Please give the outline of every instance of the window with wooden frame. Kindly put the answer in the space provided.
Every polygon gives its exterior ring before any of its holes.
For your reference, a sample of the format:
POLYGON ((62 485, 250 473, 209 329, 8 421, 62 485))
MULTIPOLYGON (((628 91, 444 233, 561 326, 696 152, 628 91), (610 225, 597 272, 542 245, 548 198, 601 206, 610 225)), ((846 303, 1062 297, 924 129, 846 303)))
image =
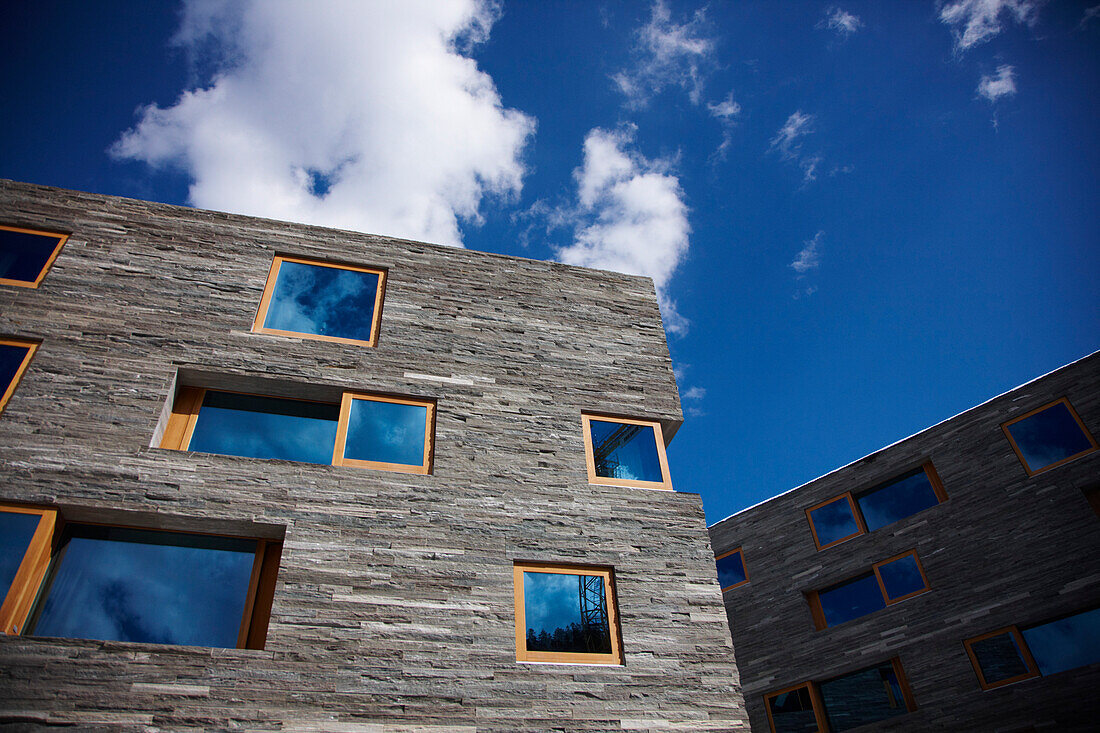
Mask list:
POLYGON ((0 225, 0 284, 32 288, 37 289, 70 235, 4 225, 0 225))
POLYGON ((259 395, 183 386, 178 392, 160 447, 266 459, 278 459, 422 474, 430 474, 433 453, 435 405, 433 401, 350 392, 343 393, 341 404, 259 395))
POLYGON ((807 682, 765 695, 765 705, 771 730, 775 733, 785 733, 789 731, 816 731, 820 733, 837 733, 916 711, 917 707, 899 658, 894 658, 883 663, 820 681, 807 682))
POLYGON ((1029 476, 1051 469, 1097 450, 1098 444, 1067 399, 1061 398, 1004 423, 1001 427, 1015 453, 1029 476))
POLYGON ((822 550, 862 534, 882 528, 947 500, 947 496, 942 483, 932 463, 928 461, 917 468, 861 491, 847 492, 810 507, 806 512, 815 544, 818 550, 822 550))
POLYGON ((255 332, 368 346, 377 345, 386 277, 386 270, 288 256, 276 255, 272 263, 253 327, 255 332))
POLYGON ((623 664, 623 659, 612 568, 529 562, 517 562, 514 566, 516 661, 597 664, 623 664))
POLYGON ((719 583, 723 592, 742 585, 750 581, 748 576, 741 547, 716 556, 716 566, 719 583))
POLYGON ((582 426, 589 484, 672 490, 662 429, 660 422, 582 413, 582 426))
POLYGON ((984 690, 991 689, 1038 676, 1038 669, 1018 630, 1014 625, 963 641, 965 648, 977 675, 980 686, 984 690))
POLYGON ((991 689, 1035 677, 1044 676, 1075 669, 1100 662, 1100 608, 1094 608, 1025 627, 1010 626, 965 641, 964 645, 982 689, 991 689))
POLYGON ((870 571, 818 591, 808 592, 807 597, 816 629, 821 630, 873 613, 893 604, 906 600, 930 589, 923 568, 915 551, 909 551, 874 564, 870 571))
POLYGON ((0 411, 1 413, 12 396, 40 343, 18 339, 6 338, 0 338, 0 411))
POLYGON ((12 575, 0 616, 5 634, 233 648, 264 649, 283 543, 268 540, 83 523, 65 523, 55 509, 0 506, 4 553, 3 580, 12 575), (7 565, 19 564, 13 573, 7 565))

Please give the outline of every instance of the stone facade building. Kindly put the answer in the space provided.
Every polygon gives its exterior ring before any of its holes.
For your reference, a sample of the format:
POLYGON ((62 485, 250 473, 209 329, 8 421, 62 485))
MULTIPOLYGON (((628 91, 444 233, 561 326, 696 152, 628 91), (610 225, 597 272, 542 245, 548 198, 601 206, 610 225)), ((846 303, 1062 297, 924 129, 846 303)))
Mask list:
POLYGON ((788 492, 722 520, 710 527, 752 730, 804 731, 829 730, 1062 731, 1095 730, 1100 716, 1100 453, 1100 356, 1097 352, 788 492))
MULTIPOLYGON (((9 564, 0 640, 0 729, 349 731, 746 730, 746 716, 699 497, 671 489, 664 447, 683 419, 653 287, 650 279, 355 233, 3 181, 0 185, 0 269, 0 366, 7 365, 0 419, 0 520, 27 529, 26 540, 5 539, 9 564), (575 623, 538 627, 561 598, 575 623), (315 317, 351 302, 366 309, 356 319, 315 317), (20 237, 42 248, 38 264, 25 261, 20 237)), ((1097 406, 1081 401, 1091 420, 1097 406)))

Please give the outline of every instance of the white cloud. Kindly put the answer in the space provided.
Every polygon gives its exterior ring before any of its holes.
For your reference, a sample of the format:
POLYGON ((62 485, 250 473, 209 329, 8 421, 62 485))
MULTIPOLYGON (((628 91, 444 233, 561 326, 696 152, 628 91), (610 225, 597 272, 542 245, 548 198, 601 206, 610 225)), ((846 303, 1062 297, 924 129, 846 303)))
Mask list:
POLYGON ((717 103, 708 103, 707 108, 713 117, 723 120, 731 120, 740 114, 741 110, 741 105, 733 100, 733 95, 731 91, 725 100, 717 103))
POLYGON ((1014 68, 1009 65, 999 65, 996 75, 983 75, 977 89, 979 94, 991 102, 995 102, 1000 98, 1014 95, 1016 91, 1014 68))
POLYGON ((989 40, 1001 32, 1004 23, 1003 18, 1007 16, 1010 20, 1030 26, 1035 23, 1039 9, 1046 0, 955 0, 942 5, 940 12, 940 21, 952 27, 956 42, 956 51, 962 52, 989 40))
POLYGON ((627 106, 637 109, 645 107, 651 98, 669 86, 678 86, 686 90, 692 103, 700 105, 707 68, 714 64, 715 40, 704 36, 706 25, 705 15, 702 9, 696 11, 688 22, 677 24, 672 21, 670 12, 664 0, 656 0, 652 6, 650 21, 636 32, 638 43, 634 50, 636 62, 633 68, 616 73, 612 78, 619 90, 627 99, 627 106))
POLYGON ((778 151, 783 159, 796 163, 802 171, 804 184, 816 180, 818 168, 822 162, 822 156, 814 154, 804 154, 802 150, 802 139, 814 132, 813 124, 816 116, 798 110, 791 114, 772 140, 769 149, 778 151))
POLYGON ((574 230, 573 244, 556 251, 557 257, 564 263, 648 276, 654 279, 667 329, 675 334, 686 329, 688 321, 679 315, 668 293, 669 280, 688 252, 690 228, 684 194, 677 177, 671 173, 672 162, 663 159, 649 160, 633 149, 635 127, 627 127, 616 130, 592 129, 584 140, 584 164, 573 172, 578 185, 577 206, 560 213, 554 223, 568 223, 574 230))
POLYGON ((798 273, 795 277, 800 278, 804 276, 809 272, 818 268, 820 264, 821 257, 820 250, 820 244, 824 235, 824 231, 818 231, 812 239, 805 241, 803 247, 798 254, 796 259, 788 265, 798 273))
POLYGON ((1096 5, 1085 9, 1083 14, 1077 26, 1077 30, 1084 30, 1090 23, 1093 20, 1100 17, 1100 5, 1096 5))
POLYGON ((681 395, 681 400, 698 401, 704 399, 706 394, 706 389, 696 386, 692 386, 681 395))
POLYGON ((816 28, 832 30, 845 39, 860 30, 864 25, 859 17, 844 10, 837 6, 832 6, 826 10, 826 16, 817 24, 816 28))
POLYGON ((368 3, 346 0, 312 4, 247 0, 186 0, 178 43, 191 53, 209 58, 215 69, 208 86, 186 90, 172 107, 150 105, 140 110, 139 120, 110 150, 117 158, 143 161, 154 167, 177 166, 191 177, 190 202, 197 206, 460 245, 460 221, 480 222, 480 206, 487 196, 513 197, 519 193, 526 170, 521 155, 536 126, 532 118, 504 107, 492 81, 464 51, 486 38, 497 14, 490 0, 405 0, 399 3, 368 3))

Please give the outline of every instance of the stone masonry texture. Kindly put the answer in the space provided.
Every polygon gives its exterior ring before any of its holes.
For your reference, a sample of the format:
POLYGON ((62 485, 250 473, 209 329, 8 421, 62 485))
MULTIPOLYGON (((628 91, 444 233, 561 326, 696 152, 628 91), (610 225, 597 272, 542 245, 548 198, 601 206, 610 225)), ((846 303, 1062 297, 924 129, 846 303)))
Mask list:
POLYGON ((742 545, 750 582, 724 594, 752 730, 769 731, 764 704, 765 694, 810 680, 820 681, 899 657, 919 709, 907 715, 859 728, 863 731, 909 730, 978 731, 1096 731, 1100 715, 1100 663, 982 691, 962 641, 1012 625, 1025 627, 1100 606, 1100 520, 1083 493, 1100 487, 1100 450, 1029 477, 1003 434, 1002 423, 1066 396, 1093 436, 1100 436, 1100 351, 804 485, 717 523, 709 529, 716 555, 742 545), (870 488, 931 460, 942 480, 948 500, 898 522, 819 551, 815 547, 804 510, 844 492, 870 488), (876 562, 916 549, 931 590, 866 616, 820 631, 815 629, 805 594, 859 574, 876 562))
POLYGON ((96 641, 0 636, 0 729, 334 731, 373 733, 472 731, 747 730, 747 719, 699 496, 691 494, 588 485, 581 429, 581 410, 660 420, 670 435, 683 419, 656 300, 650 279, 375 236, 2 181, 0 223, 72 234, 39 289, 0 286, 0 334, 42 340, 42 345, 0 419, 0 501, 56 506, 66 519, 285 539, 265 651, 96 641), (175 388, 190 385, 328 400, 348 389, 436 399, 434 470, 427 476, 166 450, 155 447, 175 388), (612 566, 626 663, 621 666, 516 663, 512 569, 517 560, 612 566), (252 323, 274 254, 314 257, 389 270, 377 348, 250 333, 252 323))

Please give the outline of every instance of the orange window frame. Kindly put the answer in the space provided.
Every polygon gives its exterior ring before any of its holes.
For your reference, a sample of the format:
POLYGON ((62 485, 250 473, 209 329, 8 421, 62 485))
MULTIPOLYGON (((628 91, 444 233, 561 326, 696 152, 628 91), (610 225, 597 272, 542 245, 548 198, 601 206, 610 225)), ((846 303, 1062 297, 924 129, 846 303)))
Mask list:
POLYGON ((6 635, 20 635, 36 598, 50 561, 55 528, 58 522, 57 511, 53 508, 0 504, 0 512, 39 515, 40 519, 10 586, 2 590, 4 595, 0 611, 0 627, 6 635))
POLYGON ((887 606, 903 601, 926 592, 930 589, 927 577, 922 564, 915 550, 911 550, 873 564, 872 569, 887 606), (908 556, 912 556, 921 576, 924 586, 920 589, 896 598, 891 599, 888 593, 879 568, 908 556))
POLYGON ((33 341, 11 338, 0 338, 0 344, 28 348, 27 352, 8 385, 5 386, 3 391, 0 395, 0 411, 1 413, 14 393, 16 388, 23 376, 41 343, 37 341, 33 341))
POLYGON ((1009 443, 1028 476, 1033 476, 1055 468, 1100 449, 1096 439, 1089 431, 1072 405, 1066 397, 1062 397, 1003 423, 1001 427, 1009 443), (1059 403, 1064 404, 1091 446, 1091 447, 1036 470, 1032 470, 1018 446, 1009 429, 1014 424, 1053 407, 1059 403))
POLYGON ((515 562, 513 569, 516 651, 516 662, 540 662, 623 665, 623 656, 613 569, 607 567, 535 562, 515 562), (523 575, 525 571, 571 575, 583 575, 598 576, 602 578, 607 606, 609 631, 611 639, 611 653, 550 652, 526 650, 526 625, 523 575))
POLYGON ((29 234, 53 238, 57 238, 57 243, 34 281, 20 280, 0 277, 0 284, 18 286, 16 287, 38 288, 45 276, 52 266, 70 235, 61 233, 17 227, 6 225, 0 225, 0 230, 29 234))
POLYGON ((589 484, 667 490, 673 490, 661 424, 657 421, 629 418, 593 413, 582 413, 582 430, 588 479, 589 484), (661 471, 663 479, 659 482, 597 476, 592 441, 591 420, 652 427, 661 471))
POLYGON ((853 538, 866 534, 867 530, 862 515, 859 511, 852 492, 848 491, 807 508, 805 512, 810 527, 813 540, 818 551, 832 547, 853 538), (857 531, 853 533, 822 545, 819 539, 812 517, 812 512, 822 507, 844 498, 848 501, 850 510, 857 526, 857 531))
POLYGON ((982 690, 989 690, 1040 676, 1037 665, 1018 627, 1013 625, 964 640, 964 647, 977 676, 978 681, 982 690), (991 683, 987 682, 980 664, 974 651, 972 645, 978 642, 1001 635, 1006 633, 1011 634, 1023 660, 1027 668, 1027 672, 999 681, 991 683))
POLYGON ((745 575, 745 579, 736 583, 726 586, 721 587, 722 592, 736 588, 748 583, 750 579, 742 548, 741 546, 734 549, 717 556, 716 555, 715 562, 738 553, 741 557, 741 565, 745 575))
POLYGON ((372 347, 376 346, 378 340, 387 273, 384 269, 329 262, 313 259, 279 255, 275 255, 273 259, 252 329, 253 333, 260 333, 372 347), (301 332, 267 328, 263 325, 266 320, 282 262, 287 262, 373 274, 378 276, 378 280, 369 341, 301 332))

